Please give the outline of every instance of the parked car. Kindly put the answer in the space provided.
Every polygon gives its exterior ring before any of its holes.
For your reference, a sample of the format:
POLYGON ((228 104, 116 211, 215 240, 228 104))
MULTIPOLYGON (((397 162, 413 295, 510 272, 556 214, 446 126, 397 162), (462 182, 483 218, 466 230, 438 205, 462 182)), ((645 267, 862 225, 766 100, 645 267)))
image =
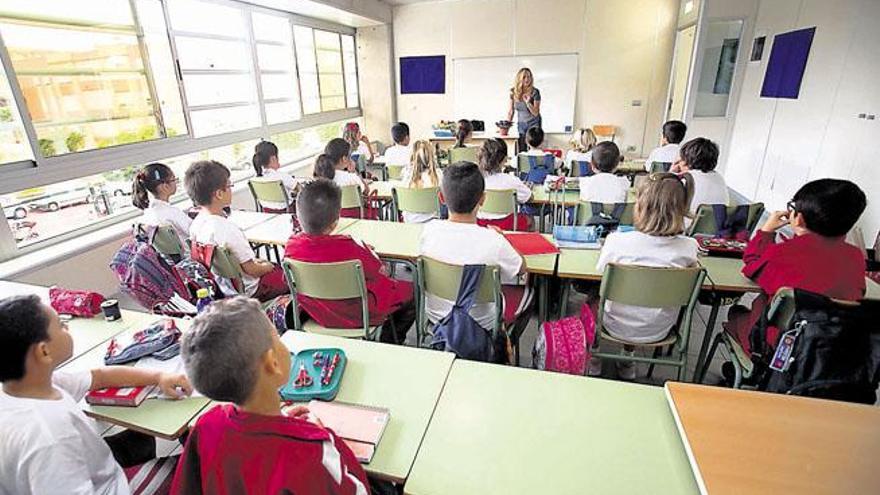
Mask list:
POLYGON ((5 199, 0 199, 0 203, 4 210, 5 216, 7 219, 20 220, 26 218, 28 213, 27 205, 23 203, 13 204, 7 204, 10 202, 3 200, 5 199))
POLYGON ((39 211, 47 211, 54 212, 66 207, 82 204, 86 204, 92 202, 92 196, 89 188, 78 188, 73 190, 48 195, 28 204, 29 209, 39 211))
POLYGON ((131 182, 117 181, 108 181, 103 184, 103 189, 109 194, 115 197, 128 196, 132 194, 132 186, 131 182))

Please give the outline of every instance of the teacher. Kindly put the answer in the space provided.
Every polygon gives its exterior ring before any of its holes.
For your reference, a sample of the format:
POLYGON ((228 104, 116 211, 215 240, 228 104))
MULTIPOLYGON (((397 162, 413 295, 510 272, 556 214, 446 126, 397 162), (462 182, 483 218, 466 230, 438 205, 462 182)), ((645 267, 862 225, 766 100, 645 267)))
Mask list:
POLYGON ((540 91, 533 86, 533 74, 529 68, 522 68, 517 72, 513 88, 510 92, 510 103, 507 120, 511 121, 516 110, 517 118, 518 144, 520 152, 527 150, 525 139, 526 131, 531 127, 541 127, 542 121, 540 113, 541 99, 540 91))

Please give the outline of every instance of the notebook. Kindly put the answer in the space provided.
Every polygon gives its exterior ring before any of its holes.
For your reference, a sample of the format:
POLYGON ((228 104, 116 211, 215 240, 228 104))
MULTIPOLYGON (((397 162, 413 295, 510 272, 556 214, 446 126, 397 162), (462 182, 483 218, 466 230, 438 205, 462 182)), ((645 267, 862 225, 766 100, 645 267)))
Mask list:
POLYGON ((360 462, 367 463, 371 461, 379 442, 390 419, 389 409, 338 402, 328 402, 313 400, 308 405, 309 411, 315 416, 328 428, 340 436, 353 452, 360 462))
POLYGON ((546 254, 555 254, 559 252, 558 248, 551 242, 546 239, 542 234, 536 233, 515 233, 505 232, 504 236, 512 246, 519 254, 524 256, 546 254))

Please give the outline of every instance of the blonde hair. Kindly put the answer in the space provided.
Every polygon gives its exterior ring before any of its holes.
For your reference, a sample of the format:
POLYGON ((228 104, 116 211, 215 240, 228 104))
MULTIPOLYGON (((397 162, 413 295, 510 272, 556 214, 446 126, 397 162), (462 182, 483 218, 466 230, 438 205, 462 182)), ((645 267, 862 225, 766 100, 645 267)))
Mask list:
POLYGON ((419 140, 414 143, 411 162, 412 172, 409 187, 416 188, 422 188, 422 177, 423 173, 427 173, 433 183, 427 187, 435 187, 439 186, 439 178, 437 172, 437 163, 435 155, 430 142, 425 140, 419 140))
POLYGON ((590 128, 581 128, 573 133, 571 137, 570 144, 572 148, 579 152, 584 153, 589 151, 595 147, 597 143, 597 139, 595 134, 590 128))
POLYGON ((634 225, 636 230, 652 236, 674 236, 684 233, 684 218, 689 215, 688 210, 693 190, 690 176, 682 178, 672 173, 656 173, 650 175, 638 191, 634 211, 634 225))
POLYGON ((529 68, 521 68, 517 73, 515 79, 514 86, 511 91, 514 102, 521 100, 523 95, 531 92, 534 86, 534 78, 532 72, 529 68), (526 74, 528 74, 530 81, 528 86, 524 86, 524 79, 526 74))

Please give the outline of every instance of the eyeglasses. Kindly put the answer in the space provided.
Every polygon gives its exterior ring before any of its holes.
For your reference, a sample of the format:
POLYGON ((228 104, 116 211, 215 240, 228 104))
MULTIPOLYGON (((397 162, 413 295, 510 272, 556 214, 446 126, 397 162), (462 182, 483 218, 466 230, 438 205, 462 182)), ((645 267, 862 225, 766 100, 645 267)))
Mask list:
POLYGON ((231 182, 227 182, 226 187, 225 185, 224 190, 231 190, 233 186, 233 183, 231 182))
POLYGON ((169 184, 175 184, 179 183, 179 178, 177 177, 171 177, 167 179, 166 180, 165 182, 169 184))
POLYGON ((797 211, 796 204, 794 200, 790 200, 786 205, 786 209, 791 212, 795 212, 797 211))

